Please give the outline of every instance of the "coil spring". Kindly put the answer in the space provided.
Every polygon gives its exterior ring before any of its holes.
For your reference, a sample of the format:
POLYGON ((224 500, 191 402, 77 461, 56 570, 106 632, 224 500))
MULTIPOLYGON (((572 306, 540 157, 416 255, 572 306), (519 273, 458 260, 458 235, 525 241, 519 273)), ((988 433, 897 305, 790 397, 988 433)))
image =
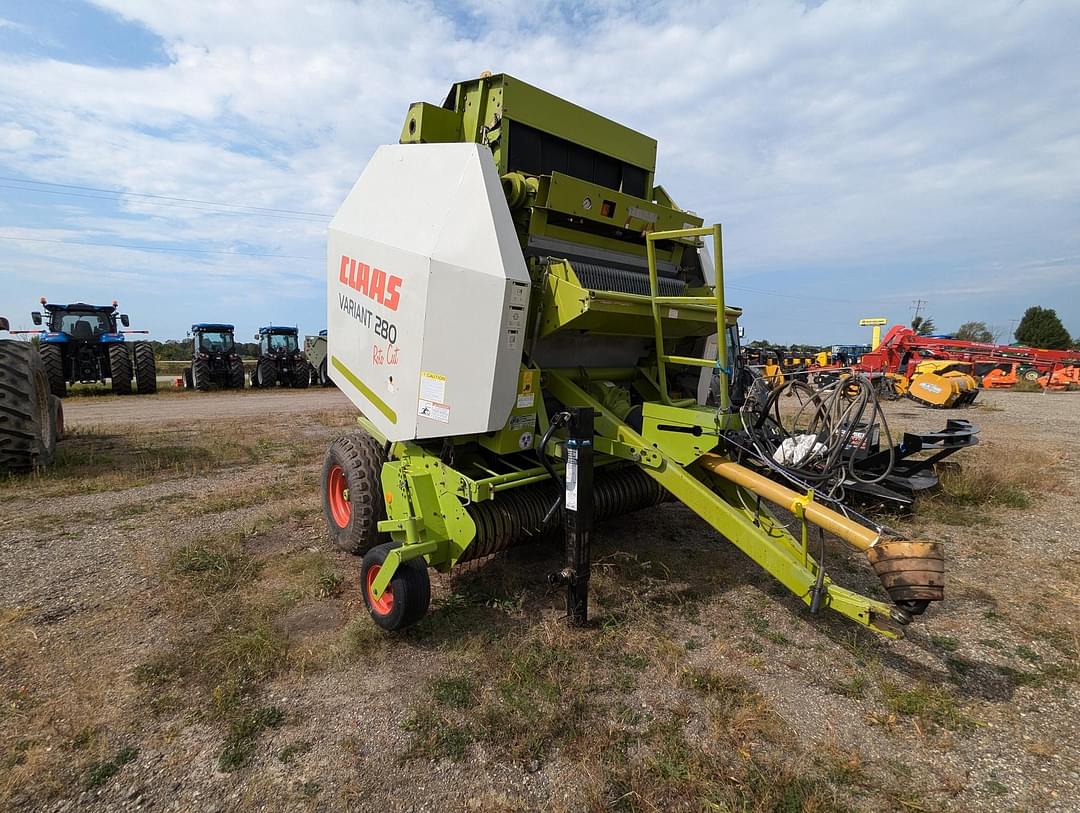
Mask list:
MULTIPOLYGON (((458 561, 463 562, 490 556, 522 543, 541 540, 559 530, 562 525, 562 511, 556 511, 547 524, 542 521, 561 493, 558 484, 549 481, 535 485, 522 487, 498 493, 494 499, 470 504, 466 509, 476 525, 476 536, 458 561)), ((636 466, 616 469, 600 468, 596 470, 593 483, 594 521, 598 522, 658 504, 664 499, 665 493, 655 481, 636 466)))

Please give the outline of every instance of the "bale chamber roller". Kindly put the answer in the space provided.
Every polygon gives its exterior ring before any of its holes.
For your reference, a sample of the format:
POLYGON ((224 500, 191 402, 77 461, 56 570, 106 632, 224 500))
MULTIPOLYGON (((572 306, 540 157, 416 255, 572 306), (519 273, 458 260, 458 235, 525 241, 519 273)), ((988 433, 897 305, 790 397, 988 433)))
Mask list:
POLYGON ((721 229, 680 208, 654 180, 655 140, 503 74, 457 83, 441 106, 418 102, 409 109, 399 144, 379 148, 330 224, 328 242, 328 374, 361 412, 360 430, 337 439, 328 452, 323 469, 324 511, 329 533, 340 548, 363 555, 361 584, 366 605, 378 625, 397 630, 422 618, 430 601, 429 567, 442 570, 565 530, 566 564, 548 578, 567 587, 567 616, 578 624, 586 620, 592 523, 675 499, 681 501, 817 612, 827 608, 892 638, 944 590, 940 544, 890 538, 883 528, 851 519, 851 512, 794 481, 778 484, 775 467, 745 452, 749 375, 739 357, 738 311, 724 300, 721 229), (811 546, 808 530, 813 524, 866 553, 893 604, 860 595, 835 584, 824 568, 824 546, 811 546), (769 502, 795 515, 796 536, 768 511, 769 502))

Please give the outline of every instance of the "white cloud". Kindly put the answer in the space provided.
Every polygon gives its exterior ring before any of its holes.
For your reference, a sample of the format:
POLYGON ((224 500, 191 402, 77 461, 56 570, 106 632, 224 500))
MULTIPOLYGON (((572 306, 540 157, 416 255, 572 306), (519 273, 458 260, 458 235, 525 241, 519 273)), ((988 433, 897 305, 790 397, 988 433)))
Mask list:
MULTIPOLYGON (((731 281, 760 289, 833 293, 850 301, 932 296, 932 312, 942 327, 974 318, 1005 322, 1013 310, 1077 284, 1080 234, 1080 59, 1071 36, 1080 26, 1080 8, 1070 2, 949 4, 831 0, 815 8, 790 0, 669 6, 610 1, 551 5, 465 0, 453 8, 426 2, 271 2, 186 4, 183 10, 151 0, 101 0, 100 5, 162 37, 170 63, 142 68, 103 68, 0 55, 0 121, 5 174, 250 205, 332 213, 377 144, 395 140, 410 101, 441 101, 451 83, 486 70, 506 71, 655 136, 660 142, 658 179, 683 205, 724 224, 731 281)), ((57 210, 58 226, 89 238, 318 256, 323 244, 319 226, 285 219, 215 215, 126 199, 124 211, 140 216, 109 220, 57 210)), ((176 270, 180 299, 194 276, 205 274, 240 298, 271 264, 155 255, 155 267, 176 270)), ((832 338, 786 328, 791 301, 746 294, 752 328, 778 339, 832 338)), ((321 319, 320 267, 293 272, 310 318, 321 319)), ((135 276, 147 255, 105 249, 81 256, 135 276)), ((1056 304, 1073 332, 1080 332, 1080 296, 1056 304)), ((851 303, 820 306, 819 319, 856 321, 851 303)), ((32 267, 46 268, 40 251, 32 267)))

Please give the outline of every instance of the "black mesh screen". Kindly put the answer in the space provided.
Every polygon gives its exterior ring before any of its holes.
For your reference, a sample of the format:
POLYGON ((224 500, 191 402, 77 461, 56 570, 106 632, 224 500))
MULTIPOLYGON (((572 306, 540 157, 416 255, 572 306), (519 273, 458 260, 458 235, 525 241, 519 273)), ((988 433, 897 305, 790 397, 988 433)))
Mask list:
POLYGON ((644 169, 624 163, 585 147, 514 121, 510 128, 509 141, 508 170, 534 175, 542 175, 559 172, 643 199, 647 199, 645 186, 646 174, 644 169))

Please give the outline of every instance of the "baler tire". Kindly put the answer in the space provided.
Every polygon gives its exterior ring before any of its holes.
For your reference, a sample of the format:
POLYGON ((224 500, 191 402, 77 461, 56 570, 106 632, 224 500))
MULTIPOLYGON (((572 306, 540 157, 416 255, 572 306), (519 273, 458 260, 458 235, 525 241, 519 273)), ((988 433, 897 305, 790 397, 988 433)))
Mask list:
POLYGON ((330 446, 325 457, 322 472, 322 495, 324 519, 329 537, 337 548, 348 553, 362 554, 386 538, 378 532, 377 525, 386 515, 380 476, 385 457, 381 444, 367 433, 356 432, 337 438, 330 446))
POLYGON ((204 359, 197 358, 193 360, 191 371, 193 385, 196 390, 204 392, 210 390, 211 379, 210 370, 208 362, 204 359))
POLYGON ((0 340, 0 472, 21 472, 47 465, 52 461, 56 436, 53 430, 49 383, 40 355, 30 343, 0 340))
POLYGON ((397 547, 397 543, 386 543, 373 548, 364 555, 361 568, 361 584, 365 605, 376 624, 387 631, 398 631, 414 624, 426 614, 430 604, 431 590, 426 561, 421 557, 402 562, 394 573, 386 590, 377 602, 371 595, 370 587, 390 551, 397 547))
POLYGON ((148 342, 139 341, 133 344, 134 368, 137 394, 152 394, 157 392, 157 380, 156 361, 152 345, 148 342))
POLYGON ((1021 377, 1024 381, 1031 382, 1037 382, 1040 377, 1040 371, 1036 369, 1029 369, 1024 372, 1021 377))
POLYGON ((318 380, 320 385, 324 387, 330 387, 333 383, 328 375, 327 361, 324 359, 320 365, 318 371, 318 380))
POLYGON ((109 346, 108 350, 111 385, 112 391, 117 394, 131 394, 132 367, 131 358, 126 343, 118 343, 109 346))
POLYGON ((228 377, 228 383, 230 388, 239 389, 243 390, 245 381, 245 375, 243 361, 240 359, 235 359, 230 362, 230 367, 228 377))
POLYGON ((67 384, 64 373, 64 369, 62 348, 55 344, 40 344, 39 349, 41 358, 49 383, 51 393, 59 398, 65 397, 67 384))

